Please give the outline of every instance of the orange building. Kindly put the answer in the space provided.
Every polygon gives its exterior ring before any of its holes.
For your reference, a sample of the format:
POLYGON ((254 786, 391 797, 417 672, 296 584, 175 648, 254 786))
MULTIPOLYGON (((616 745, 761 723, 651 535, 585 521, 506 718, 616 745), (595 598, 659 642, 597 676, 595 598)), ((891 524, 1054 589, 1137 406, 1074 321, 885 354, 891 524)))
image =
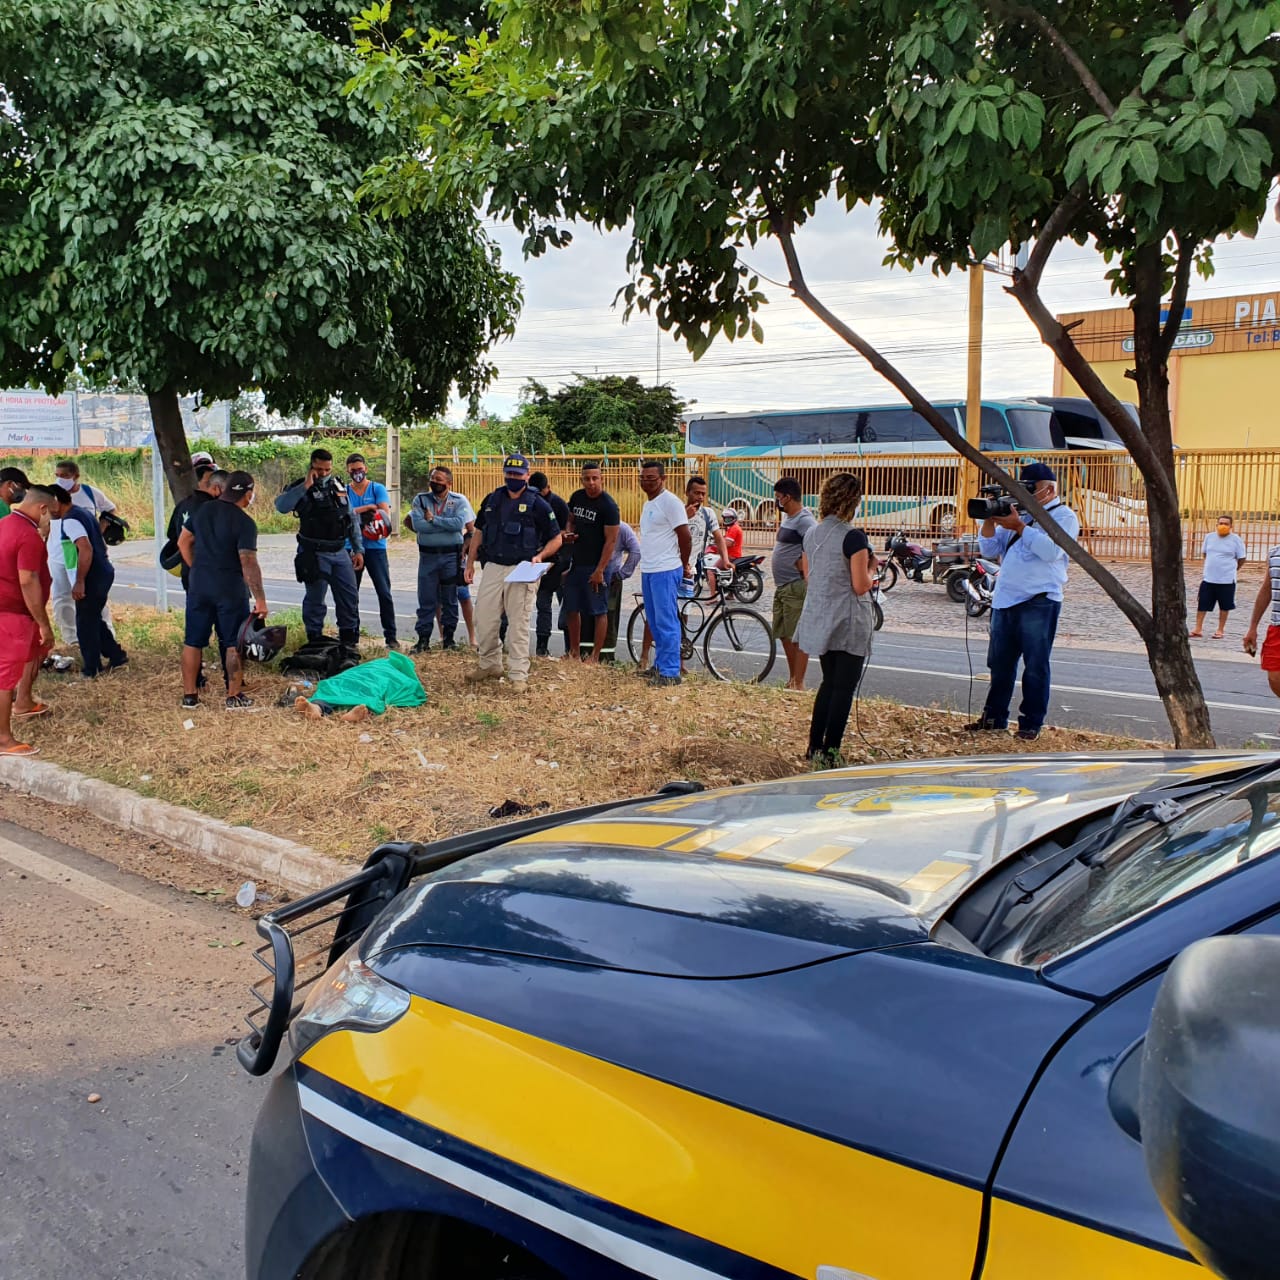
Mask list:
MULTIPOLYGON (((1280 447, 1280 422, 1271 401, 1280 389, 1280 290, 1190 301, 1170 361, 1170 404, 1175 442, 1182 448, 1280 447)), ((1074 340, 1108 387, 1124 401, 1137 402, 1136 385, 1124 375, 1132 366, 1132 314, 1126 306, 1058 316, 1060 322, 1073 326, 1074 340)), ((1075 381, 1055 362, 1054 391, 1055 395, 1082 395, 1075 381)))

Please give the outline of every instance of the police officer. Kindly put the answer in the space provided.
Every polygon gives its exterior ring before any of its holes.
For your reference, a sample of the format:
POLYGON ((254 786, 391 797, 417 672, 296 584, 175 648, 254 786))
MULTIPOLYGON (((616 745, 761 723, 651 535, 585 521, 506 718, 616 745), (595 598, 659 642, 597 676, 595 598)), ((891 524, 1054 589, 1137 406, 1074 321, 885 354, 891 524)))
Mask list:
POLYGON ((479 656, 479 666, 465 676, 469 683, 501 678, 503 671, 500 626, 504 612, 509 624, 506 639, 507 673, 513 689, 519 693, 526 688, 530 663, 529 626, 536 593, 535 583, 507 583, 513 567, 528 560, 536 564, 553 559, 561 544, 561 532, 551 506, 528 485, 530 466, 524 455, 513 453, 504 458, 504 485, 485 498, 476 517, 463 578, 471 584, 477 558, 483 567, 476 609, 479 656))
POLYGON ((282 513, 292 512, 299 518, 298 551, 294 562, 298 580, 306 584, 302 612, 308 641, 321 639, 326 617, 326 587, 332 590, 341 643, 352 647, 359 643, 360 624, 356 573, 363 568, 362 542, 358 519, 352 511, 346 490, 333 474, 333 456, 327 449, 317 448, 312 451, 308 475, 288 486, 275 501, 275 508, 282 513))

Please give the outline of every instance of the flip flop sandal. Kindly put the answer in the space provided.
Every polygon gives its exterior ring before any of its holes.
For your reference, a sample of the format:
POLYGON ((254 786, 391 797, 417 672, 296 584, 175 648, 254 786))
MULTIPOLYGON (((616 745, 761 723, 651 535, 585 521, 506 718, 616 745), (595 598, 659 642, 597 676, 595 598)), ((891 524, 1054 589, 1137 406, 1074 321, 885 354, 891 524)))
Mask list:
POLYGON ((16 710, 13 712, 13 716, 34 717, 49 713, 51 709, 51 705, 40 702, 35 704, 31 709, 26 711, 16 710))
POLYGON ((14 745, 0 750, 0 755, 7 756, 31 756, 39 753, 39 748, 28 743, 15 743, 14 745))
POLYGON ((1212 634, 1211 638, 1216 640, 1220 640, 1224 638, 1224 633, 1220 632, 1212 634))

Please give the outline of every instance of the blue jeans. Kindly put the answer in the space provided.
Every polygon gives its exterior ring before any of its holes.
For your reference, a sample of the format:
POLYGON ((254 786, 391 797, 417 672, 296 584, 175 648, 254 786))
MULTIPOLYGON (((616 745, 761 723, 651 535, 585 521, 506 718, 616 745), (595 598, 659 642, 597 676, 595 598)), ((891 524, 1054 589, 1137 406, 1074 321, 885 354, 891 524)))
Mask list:
POLYGON ((317 552, 316 557, 320 575, 318 579, 305 585, 302 613, 307 637, 316 638, 323 634, 326 617, 326 591, 332 590, 339 634, 342 641, 352 644, 358 642, 360 629, 359 601, 356 577, 349 553, 345 549, 337 552, 317 552))
POLYGON ((653 637, 655 650, 654 669, 662 676, 679 676, 681 672, 681 624, 678 609, 677 589, 683 577, 683 570, 678 567, 667 571, 642 573, 642 591, 646 619, 653 637))
POLYGON ((982 718, 996 728, 1007 727, 1009 708, 1016 680, 1019 659, 1023 661, 1022 700, 1019 710, 1019 729, 1038 731, 1043 726, 1050 699, 1050 658, 1062 602, 1039 596, 1015 606, 992 610, 987 662, 991 681, 982 718))
POLYGON ((85 598, 75 603, 77 630, 81 653, 83 675, 95 676, 99 673, 104 655, 112 666, 121 664, 127 656, 108 627, 102 616, 114 578, 114 569, 109 577, 102 575, 91 588, 86 582, 85 598))
POLYGON ((433 632, 437 604, 440 608, 442 636, 445 642, 452 642, 459 618, 457 577, 459 558, 459 549, 424 550, 419 548, 416 633, 424 641, 429 640, 433 632))
MULTIPOLYGON (((366 545, 364 552, 364 569, 367 570, 378 600, 381 625, 385 641, 389 644, 395 642, 397 635, 395 607, 390 581, 388 556, 385 547, 371 547, 366 545)), ((357 591, 362 584, 363 570, 356 574, 357 591)))

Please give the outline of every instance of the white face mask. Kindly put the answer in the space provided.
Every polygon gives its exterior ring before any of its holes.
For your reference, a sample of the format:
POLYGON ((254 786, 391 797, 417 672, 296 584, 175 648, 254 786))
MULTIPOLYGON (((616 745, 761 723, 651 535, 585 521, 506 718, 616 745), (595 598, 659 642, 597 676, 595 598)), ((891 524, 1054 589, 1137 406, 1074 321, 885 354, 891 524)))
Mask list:
POLYGON ((248 506, 253 506, 256 501, 256 488, 249 492, 248 506))
POLYGON ((74 478, 58 476, 55 483, 64 490, 71 491, 75 486, 77 482, 74 478))

